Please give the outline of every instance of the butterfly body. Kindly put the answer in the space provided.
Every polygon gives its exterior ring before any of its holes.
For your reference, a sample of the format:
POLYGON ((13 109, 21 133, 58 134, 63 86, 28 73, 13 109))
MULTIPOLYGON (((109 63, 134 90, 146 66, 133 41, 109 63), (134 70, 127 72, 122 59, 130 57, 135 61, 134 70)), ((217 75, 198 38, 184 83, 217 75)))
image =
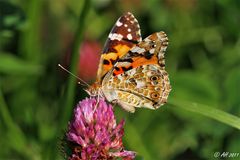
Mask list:
POLYGON ((143 107, 151 109, 157 109, 167 101, 167 98, 171 90, 168 74, 165 69, 165 63, 164 56, 168 43, 167 35, 163 32, 157 32, 142 40, 138 23, 132 14, 128 12, 128 13, 119 18, 112 30, 105 45, 105 48, 101 56, 97 78, 97 81, 86 91, 91 95, 105 97, 110 102, 117 103, 128 111, 133 112, 135 111, 135 107, 143 107))

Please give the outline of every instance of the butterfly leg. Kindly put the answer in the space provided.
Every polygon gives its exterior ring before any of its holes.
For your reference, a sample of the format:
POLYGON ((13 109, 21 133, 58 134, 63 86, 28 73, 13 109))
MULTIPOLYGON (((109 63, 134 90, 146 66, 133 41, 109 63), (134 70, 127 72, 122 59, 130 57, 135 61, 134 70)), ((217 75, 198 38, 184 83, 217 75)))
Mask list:
POLYGON ((116 104, 119 102, 117 101, 119 100, 115 99, 111 101, 111 103, 116 104))
POLYGON ((95 113, 95 111, 97 108, 99 104, 100 99, 100 95, 98 93, 97 95, 97 101, 94 107, 93 113, 94 111, 95 113))

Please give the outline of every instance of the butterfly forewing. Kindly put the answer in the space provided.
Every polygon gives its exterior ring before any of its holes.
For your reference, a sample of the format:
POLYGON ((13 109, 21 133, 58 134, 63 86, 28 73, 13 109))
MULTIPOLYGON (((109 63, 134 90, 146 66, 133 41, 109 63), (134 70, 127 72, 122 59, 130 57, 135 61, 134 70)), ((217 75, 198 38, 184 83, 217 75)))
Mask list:
POLYGON ((112 29, 104 46, 100 61, 97 78, 98 81, 101 81, 102 79, 108 71, 112 69, 113 65, 122 57, 133 47, 141 41, 141 37, 140 30, 138 22, 134 16, 129 12, 127 12, 127 13, 120 17, 117 21, 112 29))

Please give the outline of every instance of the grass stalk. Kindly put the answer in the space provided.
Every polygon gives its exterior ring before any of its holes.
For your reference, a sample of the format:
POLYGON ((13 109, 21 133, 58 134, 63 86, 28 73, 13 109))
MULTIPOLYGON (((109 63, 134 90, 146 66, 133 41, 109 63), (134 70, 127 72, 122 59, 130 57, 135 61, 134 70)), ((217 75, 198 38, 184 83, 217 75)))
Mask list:
POLYGON ((186 101, 173 98, 170 98, 168 103, 174 106, 179 107, 188 111, 200 114, 205 116, 216 120, 223 123, 240 130, 240 118, 238 117, 223 111, 218 109, 217 108, 202 104, 186 101))
MULTIPOLYGON (((71 72, 74 74, 78 73, 77 72, 77 65, 79 61, 79 51, 83 37, 83 33, 85 28, 86 19, 88 12, 90 8, 90 0, 85 0, 83 6, 83 7, 78 20, 78 24, 72 49, 73 47, 71 58, 70 72, 71 72)), ((66 125, 68 121, 72 112, 72 109, 73 107, 76 84, 77 81, 75 77, 71 76, 69 76, 67 87, 66 96, 65 102, 62 114, 62 118, 63 117, 61 121, 60 126, 66 126, 65 123, 66 125)))

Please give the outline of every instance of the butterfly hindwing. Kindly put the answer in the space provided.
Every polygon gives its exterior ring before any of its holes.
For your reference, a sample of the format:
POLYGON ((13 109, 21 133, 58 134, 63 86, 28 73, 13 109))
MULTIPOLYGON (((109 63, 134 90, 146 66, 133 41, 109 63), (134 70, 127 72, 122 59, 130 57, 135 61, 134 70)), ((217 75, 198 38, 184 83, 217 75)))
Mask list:
POLYGON ((158 64, 153 64, 151 65, 145 65, 135 68, 124 73, 111 78, 114 82, 114 79, 122 79, 120 83, 116 84, 115 91, 117 95, 118 99, 118 103, 125 109, 129 110, 130 112, 134 112, 135 108, 143 107, 151 109, 156 109, 167 102, 167 98, 171 89, 167 72, 164 70, 162 70, 158 64))
POLYGON ((112 29, 104 46, 103 52, 102 52, 99 65, 97 77, 97 81, 101 81, 104 76, 108 71, 112 69, 113 65, 122 57, 133 47, 141 41, 141 37, 140 30, 138 22, 134 16, 129 12, 127 12, 127 13, 120 17, 117 21, 112 29))
POLYGON ((103 80, 102 86, 103 92, 107 100, 111 102, 115 101, 117 103, 125 109, 130 112, 134 112, 136 107, 143 107, 151 109, 157 109, 162 105, 166 103, 169 94, 171 90, 171 88, 167 72, 161 68, 159 64, 153 64, 149 65, 144 65, 137 67, 115 76, 106 75, 106 76, 103 80))

